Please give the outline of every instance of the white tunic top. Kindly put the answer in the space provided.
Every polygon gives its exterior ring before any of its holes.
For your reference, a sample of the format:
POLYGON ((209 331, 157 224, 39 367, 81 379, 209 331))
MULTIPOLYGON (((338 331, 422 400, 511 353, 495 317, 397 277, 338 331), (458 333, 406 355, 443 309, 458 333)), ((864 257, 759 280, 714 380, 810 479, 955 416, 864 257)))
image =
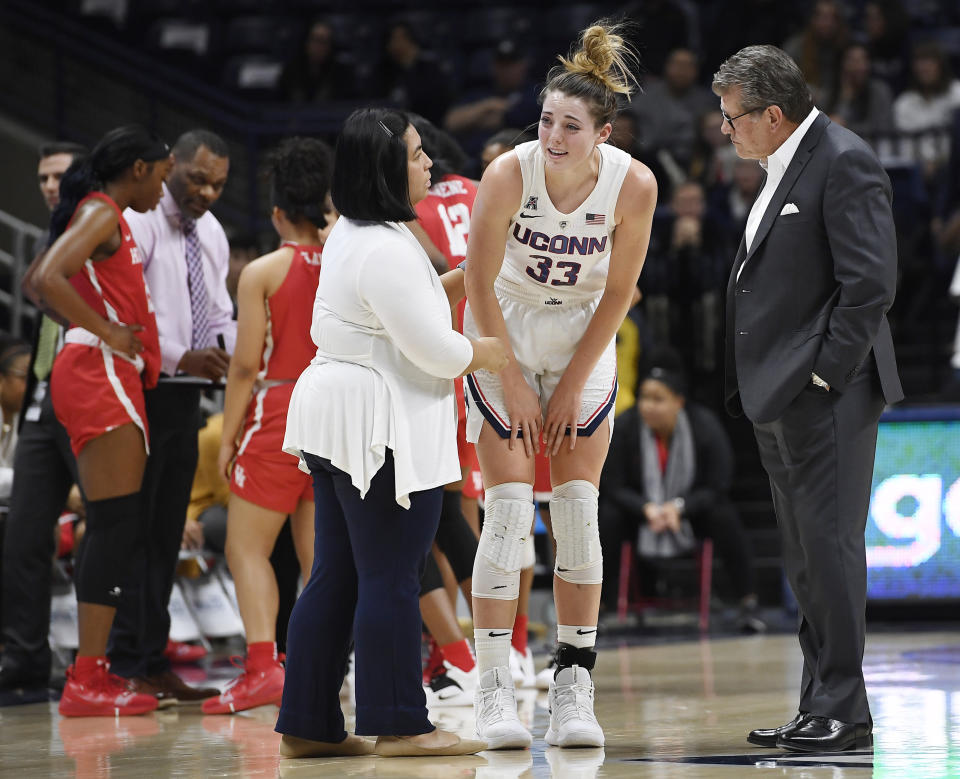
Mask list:
POLYGON ((608 144, 599 145, 600 161, 598 180, 592 192, 575 211, 565 214, 556 209, 548 195, 545 181, 543 153, 539 141, 530 141, 514 148, 520 164, 523 181, 523 193, 520 210, 513 215, 508 233, 504 260, 496 285, 497 290, 513 297, 543 305, 560 305, 588 300, 599 296, 605 288, 614 228, 614 214, 621 186, 631 163, 631 155, 608 144))
POLYGON ((409 494, 460 480, 460 472, 456 441, 457 414, 452 379, 464 371, 474 355, 470 341, 452 328, 451 310, 443 286, 415 237, 402 224, 363 222, 341 217, 326 240, 314 307, 311 335, 318 348, 316 356, 299 378, 288 409, 284 451, 300 457, 301 451, 330 460, 334 466, 349 474, 354 485, 364 497, 389 448, 393 452, 396 475, 396 500, 401 507, 410 508, 409 494))

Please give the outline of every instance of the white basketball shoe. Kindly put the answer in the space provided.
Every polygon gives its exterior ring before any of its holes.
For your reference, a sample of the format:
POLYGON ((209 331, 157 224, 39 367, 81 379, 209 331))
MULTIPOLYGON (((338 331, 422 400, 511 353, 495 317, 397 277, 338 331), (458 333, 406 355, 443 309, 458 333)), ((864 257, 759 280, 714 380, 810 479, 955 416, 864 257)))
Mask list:
POLYGON ((515 690, 509 668, 501 665, 486 672, 480 676, 480 683, 476 690, 474 704, 476 723, 476 731, 480 739, 487 742, 490 750, 503 749, 526 749, 532 744, 532 736, 518 718, 515 690))
POLYGON ((547 743, 554 746, 567 747, 602 747, 604 743, 604 735, 594 714, 594 686, 588 669, 576 665, 560 669, 548 694, 550 717, 550 724, 545 737, 547 743))

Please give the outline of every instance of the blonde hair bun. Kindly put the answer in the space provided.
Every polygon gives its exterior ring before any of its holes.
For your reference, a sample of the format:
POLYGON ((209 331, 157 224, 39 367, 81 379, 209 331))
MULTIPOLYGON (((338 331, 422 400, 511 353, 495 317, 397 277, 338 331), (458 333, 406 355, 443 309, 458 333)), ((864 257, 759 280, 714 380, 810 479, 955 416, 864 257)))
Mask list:
POLYGON ((623 28, 623 24, 610 24, 599 21, 585 29, 580 38, 579 47, 569 59, 562 56, 557 57, 567 72, 593 78, 602 84, 613 93, 630 96, 638 82, 630 66, 636 63, 636 55, 621 34, 623 28))

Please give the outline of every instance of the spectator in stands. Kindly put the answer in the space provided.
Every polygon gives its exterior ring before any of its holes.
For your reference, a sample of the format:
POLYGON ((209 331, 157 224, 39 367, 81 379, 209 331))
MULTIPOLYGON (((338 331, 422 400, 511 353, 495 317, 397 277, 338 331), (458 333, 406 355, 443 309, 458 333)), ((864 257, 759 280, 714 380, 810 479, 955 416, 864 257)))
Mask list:
POLYGON ((507 126, 525 127, 539 116, 538 86, 529 76, 529 60, 527 48, 510 39, 503 39, 492 54, 489 83, 465 94, 460 103, 452 107, 444 120, 445 128, 457 137, 468 154, 475 159, 489 135, 507 126))
POLYGON ((942 130, 950 127, 953 111, 960 107, 960 81, 953 78, 949 60, 941 46, 933 41, 915 45, 911 62, 912 77, 910 87, 896 98, 893 109, 896 128, 903 132, 917 133, 929 130, 942 130))
POLYGON ((631 157, 638 158, 639 150, 639 129, 636 115, 628 111, 620 111, 614 122, 612 131, 607 142, 631 155, 631 157))
POLYGON ((380 60, 371 77, 369 96, 375 99, 389 99, 404 109, 423 116, 432 122, 439 124, 443 119, 452 101, 453 89, 448 67, 432 53, 424 50, 413 27, 405 21, 396 21, 387 28, 380 60))
POLYGON ((703 406, 687 401, 687 383, 679 353, 663 348, 649 358, 636 405, 618 417, 601 481, 600 525, 604 567, 603 601, 611 611, 616 605, 621 542, 637 540, 639 527, 645 522, 656 534, 680 531, 682 521, 687 520, 697 538, 712 538, 739 603, 738 627, 745 632, 762 632, 766 627, 758 616, 754 566, 750 543, 729 495, 734 469, 734 453, 728 437, 717 415, 703 406))
POLYGON ((868 0, 864 6, 863 24, 866 35, 866 44, 870 55, 872 75, 885 82, 893 94, 899 94, 907 84, 907 67, 909 60, 909 17, 901 0, 868 0))
POLYGON ((203 702, 204 714, 226 714, 280 701, 284 684, 284 670, 278 656, 275 627, 279 605, 278 583, 268 560, 289 514, 304 586, 313 565, 313 493, 309 475, 298 469, 298 459, 282 451, 288 404, 296 381, 318 351, 310 335, 310 319, 320 273, 323 239, 328 227, 324 206, 330 187, 332 156, 326 144, 317 139, 296 137, 283 140, 268 159, 272 205, 271 220, 283 245, 245 267, 239 282, 237 348, 232 356, 225 394, 223 428, 218 464, 219 473, 230 480, 226 552, 248 645, 244 669, 218 696, 203 702))
POLYGON ((735 241, 735 236, 741 235, 745 227, 750 210, 761 189, 764 179, 764 170, 753 161, 738 158, 733 166, 732 185, 720 191, 720 196, 713 199, 711 203, 711 212, 726 225, 727 232, 735 241))
POLYGON ((722 133, 723 118, 720 112, 712 108, 703 112, 698 119, 698 133, 692 156, 687 168, 687 177, 699 181, 711 198, 716 189, 726 189, 731 183, 737 158, 736 153, 722 133))
POLYGON ((698 182, 689 181, 675 187, 668 212, 655 220, 645 272, 660 279, 659 295, 648 295, 646 315, 652 329, 654 343, 676 344, 687 360, 687 373, 695 377, 695 386, 705 402, 720 397, 720 367, 719 350, 721 342, 721 292, 725 289, 732 243, 731 233, 707 211, 704 189, 698 182))
POLYGON ((665 64, 662 80, 649 83, 634 109, 638 118, 642 148, 646 154, 666 152, 681 170, 685 170, 692 158, 697 135, 698 119, 706 111, 715 109, 715 100, 708 89, 697 82, 698 62, 696 54, 688 49, 677 49, 670 52, 665 64))
POLYGON ((705 73, 712 74, 731 51, 736 51, 748 45, 766 41, 782 40, 785 36, 790 35, 802 24, 807 3, 792 3, 781 0, 726 0, 722 2, 698 4, 700 12, 700 39, 702 44, 705 73))
POLYGON ((849 40, 848 30, 841 5, 835 0, 816 0, 812 12, 803 30, 783 42, 783 48, 798 64, 813 94, 815 102, 822 103, 828 98, 831 88, 833 75, 839 71, 841 55, 849 40))
POLYGON ((871 77, 871 63, 869 51, 865 45, 855 43, 847 46, 842 55, 836 86, 823 107, 831 118, 869 141, 878 135, 891 133, 894 129, 893 114, 893 96, 889 87, 883 80, 871 77))
POLYGON ((506 128, 499 131, 487 139, 481 151, 480 159, 481 163, 480 168, 481 175, 492 161, 504 153, 511 150, 520 144, 536 138, 535 134, 529 131, 512 128, 506 128))
POLYGON ((300 456, 313 474, 317 536, 315 568, 291 615, 286 668, 288 679, 276 728, 282 733, 281 754, 291 757, 377 753, 382 756, 468 754, 485 748, 485 742, 468 742, 429 723, 421 683, 419 594, 420 572, 438 524, 444 485, 459 478, 451 378, 480 367, 500 371, 506 364, 505 346, 496 338, 471 341, 453 330, 449 307, 463 298, 462 273, 457 269, 439 280, 417 241, 402 224, 415 218, 414 206, 428 194, 431 163, 406 115, 394 109, 359 109, 347 118, 336 145, 332 198, 341 215, 324 248, 324 267, 313 308, 312 337, 320 345, 317 357, 299 378, 290 402, 283 450, 300 456), (345 731, 339 696, 351 636, 356 635, 356 733, 379 736, 375 745, 345 731))
POLYGON ((12 490, 14 467, 14 455, 18 438, 19 414, 22 406, 26 388, 26 380, 30 363, 31 347, 26 341, 16 336, 0 333, 0 505, 6 506, 12 490))
POLYGON ((199 128, 180 135, 172 150, 173 164, 158 207, 145 214, 130 213, 126 217, 142 257, 144 272, 155 308, 161 348, 161 382, 145 396, 151 443, 142 489, 143 516, 136 568, 138 580, 121 601, 111 638, 110 656, 115 674, 131 679, 135 689, 155 695, 162 704, 198 701, 219 693, 215 688, 195 689, 186 685, 172 670, 165 654, 170 624, 168 607, 197 460, 201 384, 224 378, 235 341, 236 325, 226 283, 230 250, 222 226, 209 210, 221 195, 229 173, 228 146, 217 134, 199 128), (194 383, 163 381, 180 373, 195 377, 194 383))
POLYGON ((230 496, 229 483, 219 472, 217 466, 223 422, 223 413, 210 415, 198 434, 198 460, 191 491, 181 545, 183 549, 194 551, 206 550, 218 554, 224 554, 227 529, 227 504, 230 496))
MULTIPOLYGON (((50 372, 61 338, 60 324, 38 312, 34 333, 34 341, 25 394, 29 404, 19 420, 19 439, 14 459, 14 471, 19 476, 13 482, 4 532, 0 586, 2 625, 0 636, 3 652, 0 656, 0 693, 22 688, 27 692, 45 690, 50 678, 52 657, 48 641, 50 616, 52 560, 55 552, 55 529, 71 488, 77 482, 76 465, 67 434, 54 412, 49 389, 50 372)), ((86 150, 75 144, 58 143, 41 146, 38 167, 38 182, 45 201, 52 210, 59 202, 59 182, 71 163, 86 150), (55 180, 57 193, 52 192, 55 180)), ((50 236, 46 233, 36 253, 46 249, 50 236)))
POLYGON ((322 103, 356 97, 356 82, 353 67, 339 60, 333 26, 322 19, 316 19, 310 25, 300 48, 292 60, 285 65, 278 83, 278 89, 283 98, 293 103, 322 103))
MULTIPOLYGON (((953 114, 960 106, 960 81, 953 78, 949 58, 937 42, 928 42, 915 45, 911 62, 912 78, 910 88, 896 98, 893 106, 895 127, 901 132, 915 134, 927 134, 929 142, 916 144, 928 190, 935 193, 942 185, 941 174, 950 160, 950 132, 953 126, 953 114)), ((947 182, 947 189, 956 186, 954 182, 947 182)))
POLYGON ((626 17, 637 26, 638 39, 632 42, 642 54, 644 70, 657 76, 663 74, 671 52, 680 48, 688 48, 691 44, 690 32, 691 22, 685 10, 686 6, 673 0, 641 0, 627 4, 622 10, 626 17))

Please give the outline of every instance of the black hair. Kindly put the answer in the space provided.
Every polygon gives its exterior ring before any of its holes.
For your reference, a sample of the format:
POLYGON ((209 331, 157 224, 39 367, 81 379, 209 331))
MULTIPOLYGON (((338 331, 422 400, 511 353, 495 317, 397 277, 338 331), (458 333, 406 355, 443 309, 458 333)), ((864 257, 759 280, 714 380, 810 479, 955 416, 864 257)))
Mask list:
POLYGON ((687 384, 686 371, 683 360, 679 352, 671 347, 660 347, 651 351, 643 361, 644 366, 641 374, 640 385, 644 381, 651 379, 661 382, 677 395, 686 397, 687 391, 687 384))
POLYGON ((48 246, 52 244, 65 230, 79 202, 89 193, 118 178, 138 160, 149 163, 168 158, 170 153, 169 146, 155 134, 140 125, 131 124, 115 128, 106 133, 98 142, 89 155, 76 157, 62 177, 60 185, 60 200, 51 217, 48 246))
POLYGON ((456 140, 447 132, 438 128, 426 118, 415 114, 410 114, 409 119, 420 136, 424 152, 431 158, 433 164, 431 176, 434 181, 441 181, 446 175, 453 174, 462 175, 469 162, 469 158, 456 140))
POLYGON ((330 147, 319 139, 304 137, 293 137, 284 140, 268 155, 266 166, 271 188, 271 201, 273 205, 283 210, 291 222, 306 220, 319 228, 325 225, 325 200, 331 184, 332 154, 330 147))
POLYGON ((57 141, 43 144, 38 148, 38 156, 41 159, 60 154, 69 154, 74 158, 87 154, 87 148, 77 143, 62 141, 57 141))
POLYGON ((0 332, 0 374, 7 375, 15 359, 25 354, 29 355, 31 352, 31 345, 25 340, 17 336, 7 333, 0 332))
POLYGON ((184 133, 178 137, 173 147, 173 154, 181 161, 192 161, 200 147, 206 147, 215 157, 229 158, 229 149, 222 137, 211 131, 204 129, 194 129, 184 133))
POLYGON ((348 116, 339 135, 336 146, 331 193, 334 205, 343 216, 357 220, 406 222, 417 218, 410 200, 407 167, 408 150, 403 136, 410 123, 407 114, 399 110, 383 108, 360 108, 348 116))

